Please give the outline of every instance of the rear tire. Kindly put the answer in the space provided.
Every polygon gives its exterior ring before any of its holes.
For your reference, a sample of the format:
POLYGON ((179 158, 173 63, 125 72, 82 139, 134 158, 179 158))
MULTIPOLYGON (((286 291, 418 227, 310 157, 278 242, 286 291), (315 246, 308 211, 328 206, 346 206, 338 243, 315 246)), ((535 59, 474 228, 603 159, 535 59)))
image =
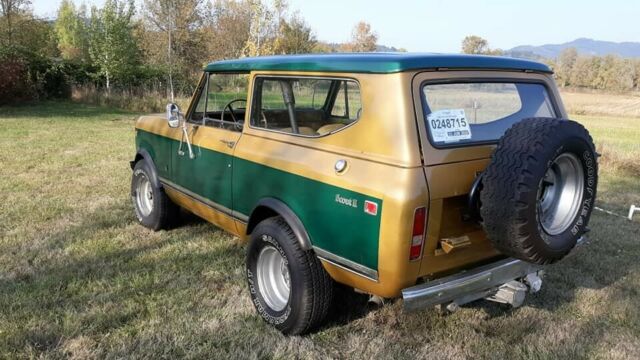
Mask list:
POLYGON ((162 229, 169 229, 179 215, 179 207, 172 202, 165 193, 163 188, 154 184, 154 181, 157 177, 154 169, 146 160, 142 159, 135 164, 133 171, 131 185, 131 198, 135 209, 135 213, 138 220, 143 226, 156 231, 162 229))
POLYGON ((303 251, 297 238, 290 227, 282 217, 272 217, 260 222, 252 232, 250 243, 247 250, 246 271, 251 300, 261 317, 284 334, 295 335, 307 333, 316 328, 324 321, 333 297, 333 282, 318 259, 312 251, 303 251))
POLYGON ((580 236, 585 233, 595 201, 598 171, 594 144, 587 130, 581 125, 573 121, 550 118, 532 118, 523 120, 511 127, 500 140, 489 165, 483 174, 482 181, 483 188, 480 194, 482 220, 485 231, 496 249, 507 255, 533 263, 546 264, 558 261, 571 251, 580 236))

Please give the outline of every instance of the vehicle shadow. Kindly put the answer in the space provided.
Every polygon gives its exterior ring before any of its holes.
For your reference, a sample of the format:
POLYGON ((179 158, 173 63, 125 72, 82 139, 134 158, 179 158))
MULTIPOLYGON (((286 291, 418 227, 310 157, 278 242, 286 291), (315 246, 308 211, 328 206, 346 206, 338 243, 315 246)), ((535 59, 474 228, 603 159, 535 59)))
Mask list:
POLYGON ((379 306, 369 302, 369 296, 365 294, 355 292, 352 288, 336 283, 334 286, 334 293, 333 300, 331 305, 325 322, 317 331, 335 327, 345 325, 355 320, 365 317, 371 311, 379 306))

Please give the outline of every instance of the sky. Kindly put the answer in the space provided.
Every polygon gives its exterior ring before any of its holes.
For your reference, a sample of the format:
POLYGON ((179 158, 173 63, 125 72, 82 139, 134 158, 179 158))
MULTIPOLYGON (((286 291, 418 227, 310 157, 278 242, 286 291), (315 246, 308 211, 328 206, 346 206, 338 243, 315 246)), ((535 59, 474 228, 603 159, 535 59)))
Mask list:
MULTIPOLYGON (((618 42, 627 41, 640 42, 640 3, 636 0, 564 0, 424 0, 420 1, 398 0, 387 1, 363 0, 289 0, 290 10, 299 11, 313 30, 318 40, 330 42, 345 42, 349 40, 353 26, 360 20, 369 22, 379 38, 379 44, 420 52, 459 52, 462 39, 468 35, 478 35, 488 40, 491 48, 509 49, 519 45, 535 45, 563 43, 582 37, 618 42)), ((42 17, 54 17, 61 0, 32 0, 33 12, 42 17)), ((88 4, 102 5, 105 0, 84 0, 88 4)), ((77 5, 82 0, 75 0, 77 5)))

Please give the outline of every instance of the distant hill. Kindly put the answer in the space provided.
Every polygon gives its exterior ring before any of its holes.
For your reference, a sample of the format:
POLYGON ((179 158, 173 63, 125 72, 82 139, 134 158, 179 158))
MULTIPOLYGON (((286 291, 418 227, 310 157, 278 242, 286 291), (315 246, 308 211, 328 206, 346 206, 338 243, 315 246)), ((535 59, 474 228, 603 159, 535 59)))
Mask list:
POLYGON ((539 46, 523 45, 525 46, 518 46, 506 51, 506 54, 515 57, 523 57, 536 59, 541 58, 557 58, 562 50, 572 47, 576 48, 579 54, 588 55, 593 55, 602 56, 612 54, 627 58, 633 58, 640 57, 640 42, 623 42, 619 43, 607 41, 602 41, 585 38, 580 38, 573 41, 561 44, 547 44, 539 46))

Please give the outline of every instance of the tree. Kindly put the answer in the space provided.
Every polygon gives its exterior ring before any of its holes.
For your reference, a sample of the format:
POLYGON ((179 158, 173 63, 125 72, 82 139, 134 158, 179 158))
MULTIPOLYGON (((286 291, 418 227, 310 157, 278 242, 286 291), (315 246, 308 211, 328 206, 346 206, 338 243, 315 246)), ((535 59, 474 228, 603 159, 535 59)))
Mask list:
POLYGON ((628 91, 632 89, 634 84, 634 73, 635 69, 630 61, 626 59, 623 59, 616 55, 607 55, 602 59, 603 63, 601 69, 604 82, 604 88, 618 92, 628 91))
POLYGON ((472 35, 464 38, 462 42, 462 53, 467 54, 472 54, 495 55, 503 55, 503 51, 500 49, 490 49, 488 41, 478 36, 472 35))
POLYGON ((466 54, 484 54, 488 52, 489 48, 488 41, 478 36, 472 35, 473 36, 468 36, 463 39, 462 44, 462 52, 466 54))
POLYGON ((2 31, 2 44, 6 46, 10 46, 17 43, 14 36, 23 18, 28 11, 28 7, 32 4, 30 0, 0 0, 0 23, 2 31))
POLYGON ((107 92, 111 90, 111 80, 116 79, 121 79, 129 75, 138 63, 139 55, 137 45, 134 40, 132 18, 135 12, 133 0, 124 1, 118 0, 106 0, 103 9, 93 7, 91 13, 89 51, 92 60, 101 75, 105 76, 107 92))
POLYGON ((356 52, 371 52, 376 50, 376 48, 378 37, 376 33, 372 31, 371 25, 361 20, 354 28, 352 32, 352 36, 349 51, 356 52))
POLYGON ((261 0, 249 0, 248 3, 251 10, 249 36, 244 47, 243 52, 244 56, 252 56, 271 55, 273 52, 273 43, 276 37, 277 25, 274 21, 274 13, 267 5, 263 4, 261 0))
POLYGON ((213 5, 212 17, 212 21, 208 24, 211 36, 207 42, 208 46, 207 56, 209 60, 240 58, 243 54, 243 51, 248 40, 251 24, 251 10, 246 1, 224 0, 216 0, 213 5))
POLYGON ((572 69, 569 80, 572 86, 588 88, 594 86, 596 77, 599 70, 599 64, 594 61, 593 57, 579 56, 576 60, 572 69))
POLYGON ((559 85, 563 87, 571 85, 570 80, 572 71, 577 59, 578 55, 577 50, 572 47, 564 50, 559 54, 558 58, 556 71, 556 75, 559 81, 559 85))
POLYGON ((325 42, 317 41, 313 48, 312 48, 311 52, 316 53, 330 53, 335 52, 335 50, 331 43, 329 44, 325 42))
POLYGON ((87 61, 89 56, 88 51, 88 47, 87 28, 84 7, 79 10, 76 9, 74 3, 70 0, 63 0, 58 11, 57 17, 54 28, 58 39, 58 47, 63 58, 69 60, 83 62, 87 61))
POLYGON ((202 30, 206 11, 203 0, 145 0, 145 18, 150 26, 151 36, 160 32, 164 36, 155 43, 164 47, 164 51, 158 51, 155 55, 161 58, 167 69, 170 97, 174 99, 175 92, 174 87, 175 74, 179 74, 182 79, 190 79, 194 68, 199 67, 206 52, 206 40, 202 36, 202 30))
POLYGON ((296 13, 291 19, 281 21, 279 33, 274 46, 274 52, 278 54, 292 54, 309 53, 313 51, 317 42, 312 31, 304 21, 305 20, 296 13))

